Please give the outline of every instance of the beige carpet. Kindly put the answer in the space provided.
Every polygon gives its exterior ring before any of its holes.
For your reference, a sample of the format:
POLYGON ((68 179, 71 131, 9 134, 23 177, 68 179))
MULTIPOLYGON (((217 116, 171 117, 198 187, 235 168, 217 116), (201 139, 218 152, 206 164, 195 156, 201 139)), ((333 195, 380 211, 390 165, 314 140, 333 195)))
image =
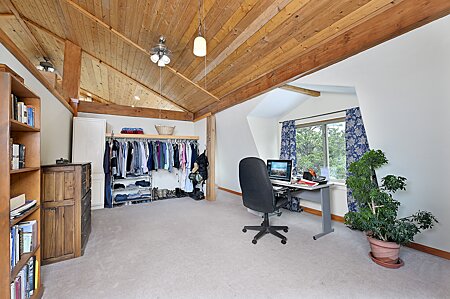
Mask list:
POLYGON ((45 298, 232 298, 444 298, 450 298, 450 261, 406 248, 402 249, 401 256, 405 261, 405 266, 398 270, 385 269, 373 263, 367 256, 368 246, 361 233, 351 231, 341 224, 333 222, 335 232, 315 241, 311 237, 321 229, 320 217, 284 211, 282 216, 270 218, 277 225, 289 225, 288 244, 283 246, 275 236, 265 236, 255 246, 251 242, 254 232, 241 233, 242 225, 259 225, 262 220, 246 211, 238 197, 227 193, 220 193, 217 202, 195 201, 188 198, 174 199, 120 208, 93 211, 93 229, 84 257, 42 267, 45 298))

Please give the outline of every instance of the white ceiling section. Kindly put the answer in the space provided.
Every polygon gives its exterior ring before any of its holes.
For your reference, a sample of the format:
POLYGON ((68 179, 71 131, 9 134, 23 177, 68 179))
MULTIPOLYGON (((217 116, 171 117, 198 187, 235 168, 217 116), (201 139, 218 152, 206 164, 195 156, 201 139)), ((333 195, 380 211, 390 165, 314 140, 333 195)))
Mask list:
POLYGON ((262 99, 260 103, 252 110, 249 116, 265 118, 276 118, 280 117, 284 115, 294 108, 298 106, 310 98, 310 96, 286 90, 280 89, 275 89, 256 98, 262 99))

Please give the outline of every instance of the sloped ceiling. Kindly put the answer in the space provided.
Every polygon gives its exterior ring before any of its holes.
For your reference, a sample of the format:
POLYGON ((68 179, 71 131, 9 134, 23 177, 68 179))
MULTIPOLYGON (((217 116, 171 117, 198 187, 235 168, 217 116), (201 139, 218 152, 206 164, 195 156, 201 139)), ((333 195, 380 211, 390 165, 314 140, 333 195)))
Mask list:
POLYGON ((204 0, 204 21, 206 28, 205 36, 208 43, 208 54, 206 59, 195 57, 192 52, 193 41, 198 31, 198 0, 186 0, 148 1, 142 0, 0 0, 0 27, 36 66, 45 56, 49 58, 59 73, 63 75, 64 41, 69 40, 82 48, 81 90, 85 93, 91 93, 103 102, 179 111, 185 111, 199 114, 210 111, 217 112, 273 88, 294 77, 328 65, 449 13, 450 2, 442 0, 433 1, 419 0, 345 0, 341 1, 325 0, 321 1, 305 0, 204 0), (150 61, 148 50, 156 44, 160 35, 167 37, 167 45, 173 52, 171 63, 162 70, 150 61), (133 99, 136 95, 140 97, 140 102, 133 99))

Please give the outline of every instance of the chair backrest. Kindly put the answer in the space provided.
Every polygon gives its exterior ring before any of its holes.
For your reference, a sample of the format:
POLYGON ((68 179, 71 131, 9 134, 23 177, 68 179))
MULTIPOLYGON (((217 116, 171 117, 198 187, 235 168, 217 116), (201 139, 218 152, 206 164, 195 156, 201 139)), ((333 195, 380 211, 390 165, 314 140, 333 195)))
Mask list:
POLYGON ((253 210, 264 213, 271 213, 275 211, 275 199, 271 182, 268 174, 266 165, 264 161, 255 157, 249 157, 241 160, 239 164, 239 179, 242 192, 243 202, 244 206, 253 210))

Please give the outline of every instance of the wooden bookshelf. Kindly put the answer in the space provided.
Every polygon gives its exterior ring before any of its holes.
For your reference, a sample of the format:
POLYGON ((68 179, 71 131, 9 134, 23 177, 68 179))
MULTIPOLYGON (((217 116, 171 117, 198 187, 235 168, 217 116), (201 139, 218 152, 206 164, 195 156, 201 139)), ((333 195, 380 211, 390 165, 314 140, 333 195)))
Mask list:
POLYGON ((13 174, 23 173, 28 172, 40 170, 40 167, 27 167, 25 168, 18 169, 12 170, 10 170, 10 174, 12 175, 13 174))
POLYGON ((22 221, 26 219, 37 210, 40 209, 39 205, 37 205, 35 206, 19 217, 12 219, 11 219, 10 223, 10 227, 12 227, 22 221))
POLYGON ((11 130, 19 132, 39 132, 40 130, 39 128, 33 127, 13 119, 11 119, 10 122, 11 130))
POLYGON ((38 287, 31 298, 41 298, 43 291, 40 274, 41 256, 40 236, 41 226, 40 190, 41 186, 40 161, 40 127, 41 103, 39 97, 27 87, 16 77, 10 73, 0 71, 0 174, 0 229, 0 298, 10 298, 10 284, 31 257, 36 256, 36 268, 38 287), (38 225, 37 243, 33 252, 22 255, 16 266, 11 270, 10 257, 10 228, 20 222, 31 220, 36 220, 38 225), (19 122, 13 119, 11 110, 11 94, 15 95, 27 105, 32 105, 35 109, 35 123, 34 127, 19 122), (10 198, 25 193, 27 200, 33 199, 37 201, 37 205, 18 218, 10 219, 10 198), (25 144, 25 168, 15 170, 11 170, 10 155, 10 137, 14 143, 25 144))

